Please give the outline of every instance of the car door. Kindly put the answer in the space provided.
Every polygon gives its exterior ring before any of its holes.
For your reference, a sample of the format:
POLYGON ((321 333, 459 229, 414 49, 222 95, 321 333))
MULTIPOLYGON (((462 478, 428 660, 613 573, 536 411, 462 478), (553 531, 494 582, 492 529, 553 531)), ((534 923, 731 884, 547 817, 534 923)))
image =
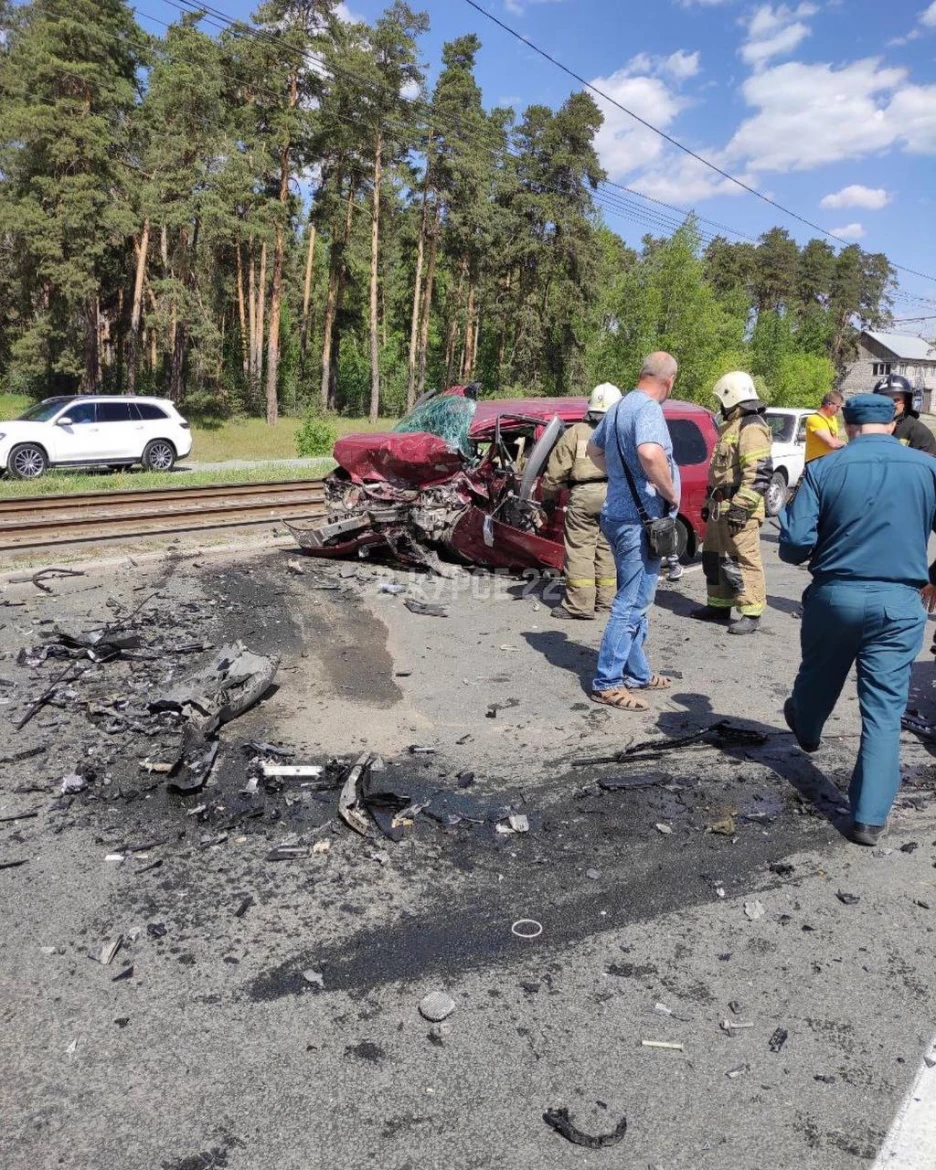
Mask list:
POLYGON ((49 441, 51 461, 56 464, 78 464, 99 459, 100 437, 94 401, 78 401, 67 406, 56 418, 50 429, 49 441))
POLYGON ((97 418, 100 435, 100 459, 116 461, 129 461, 139 457, 140 440, 142 424, 137 416, 135 407, 128 400, 98 401, 97 408, 97 418))

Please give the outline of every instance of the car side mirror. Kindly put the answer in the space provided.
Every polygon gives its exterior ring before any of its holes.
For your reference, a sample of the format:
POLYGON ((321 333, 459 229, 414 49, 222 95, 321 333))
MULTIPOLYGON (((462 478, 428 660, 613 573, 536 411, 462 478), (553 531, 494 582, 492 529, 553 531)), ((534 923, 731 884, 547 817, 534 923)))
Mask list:
POLYGON ((73 420, 68 416, 60 416, 56 421, 55 425, 62 426, 68 426, 73 425, 73 420))

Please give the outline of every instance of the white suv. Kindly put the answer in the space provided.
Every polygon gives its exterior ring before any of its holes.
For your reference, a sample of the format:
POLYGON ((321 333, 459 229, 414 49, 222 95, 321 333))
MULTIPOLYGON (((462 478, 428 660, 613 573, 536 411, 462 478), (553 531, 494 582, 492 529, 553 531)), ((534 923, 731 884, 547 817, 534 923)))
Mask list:
POLYGON ((0 423, 0 470, 17 479, 36 479, 49 467, 102 465, 115 468, 140 463, 149 471, 170 471, 177 458, 187 458, 193 445, 189 426, 169 400, 124 396, 78 396, 50 398, 32 407, 17 419, 0 423))

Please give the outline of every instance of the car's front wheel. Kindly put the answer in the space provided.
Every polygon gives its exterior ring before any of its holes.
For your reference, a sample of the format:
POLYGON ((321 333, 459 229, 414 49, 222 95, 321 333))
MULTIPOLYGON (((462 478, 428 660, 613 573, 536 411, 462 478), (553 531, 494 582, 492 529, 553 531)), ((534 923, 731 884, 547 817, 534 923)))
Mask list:
POLYGON ((765 504, 767 514, 772 517, 776 517, 785 505, 789 495, 787 479, 783 471, 777 471, 773 475, 768 485, 765 495, 765 504))
POLYGON ((142 464, 146 471, 166 472, 171 471, 176 459, 176 452, 172 443, 164 439, 156 439, 149 442, 144 450, 142 457, 142 464))
POLYGON ((33 443, 25 443, 17 446, 12 449, 9 456, 7 469, 10 477, 19 480, 30 480, 40 478, 48 467, 48 458, 42 447, 33 443))

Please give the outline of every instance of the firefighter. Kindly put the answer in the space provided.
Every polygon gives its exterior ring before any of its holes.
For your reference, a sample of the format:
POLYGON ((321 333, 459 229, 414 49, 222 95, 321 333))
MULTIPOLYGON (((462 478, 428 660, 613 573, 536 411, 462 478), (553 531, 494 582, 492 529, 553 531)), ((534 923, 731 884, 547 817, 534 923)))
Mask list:
POLYGON ((552 452, 542 482, 542 499, 547 512, 554 510, 559 492, 564 486, 569 488, 564 532, 566 589, 564 602, 552 609, 552 616, 559 619, 595 619, 600 612, 608 612, 615 596, 617 584, 614 558, 607 540, 600 529, 599 517, 607 492, 607 473, 586 455, 586 448, 595 428, 609 408, 622 398, 621 391, 609 382, 595 387, 590 397, 585 419, 567 428, 552 452))
POLYGON ((873 392, 891 397, 894 401, 896 424, 894 436, 903 445, 936 457, 936 440, 930 430, 919 418, 919 413, 913 409, 913 392, 911 384, 906 377, 896 374, 888 374, 875 383, 873 392))
POLYGON ((707 604, 691 613, 698 620, 728 622, 733 607, 738 609, 741 617, 729 625, 729 634, 744 635, 756 632, 766 604, 766 584, 760 549, 760 530, 765 517, 765 493, 772 476, 771 431, 764 417, 765 405, 759 401, 752 378, 746 372, 736 371, 724 375, 712 390, 721 407, 722 423, 709 468, 709 489, 703 516, 707 523, 702 560, 708 588, 707 604))

